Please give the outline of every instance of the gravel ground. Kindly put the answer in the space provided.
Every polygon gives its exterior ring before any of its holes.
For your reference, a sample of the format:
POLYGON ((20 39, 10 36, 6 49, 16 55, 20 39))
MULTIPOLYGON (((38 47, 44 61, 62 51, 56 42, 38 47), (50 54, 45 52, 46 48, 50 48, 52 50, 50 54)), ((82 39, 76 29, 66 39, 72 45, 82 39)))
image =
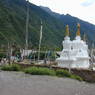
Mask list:
POLYGON ((27 75, 21 72, 7 72, 1 71, 0 74, 0 95, 95 95, 95 84, 91 84, 83 82, 80 82, 76 80, 65 78, 61 78, 46 76, 35 76, 27 75))

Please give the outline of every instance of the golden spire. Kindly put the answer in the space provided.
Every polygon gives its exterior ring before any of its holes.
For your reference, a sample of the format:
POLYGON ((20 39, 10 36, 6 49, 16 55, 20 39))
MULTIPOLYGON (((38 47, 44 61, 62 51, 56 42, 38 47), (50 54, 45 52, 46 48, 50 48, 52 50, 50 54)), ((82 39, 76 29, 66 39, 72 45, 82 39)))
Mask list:
POLYGON ((66 36, 69 36, 69 27, 70 26, 66 25, 66 36))
POLYGON ((80 36, 80 24, 78 22, 77 27, 78 29, 76 35, 79 36, 80 36))

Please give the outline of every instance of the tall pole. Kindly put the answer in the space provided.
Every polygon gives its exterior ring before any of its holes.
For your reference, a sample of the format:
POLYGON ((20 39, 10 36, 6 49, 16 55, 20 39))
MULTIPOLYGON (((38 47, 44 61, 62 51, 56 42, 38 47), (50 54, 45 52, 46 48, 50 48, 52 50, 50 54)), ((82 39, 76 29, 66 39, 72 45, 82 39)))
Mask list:
POLYGON ((9 41, 8 44, 8 60, 10 65, 11 61, 11 54, 12 56, 11 51, 11 47, 9 41))
POLYGON ((71 73, 71 64, 70 59, 71 61, 70 54, 70 49, 68 52, 68 57, 69 69, 69 73, 71 73))
POLYGON ((93 71, 93 64, 94 60, 93 62, 94 58, 94 53, 93 55, 94 49, 94 43, 92 44, 91 55, 91 68, 93 71))
POLYGON ((29 22, 29 0, 27 0, 27 9, 26 22, 26 33, 25 42, 26 40, 25 50, 28 50, 28 34, 29 22))
POLYGON ((39 45, 38 56, 38 62, 40 58, 40 51, 41 47, 42 35, 42 31, 43 27, 42 22, 41 20, 41 24, 40 35, 39 45))

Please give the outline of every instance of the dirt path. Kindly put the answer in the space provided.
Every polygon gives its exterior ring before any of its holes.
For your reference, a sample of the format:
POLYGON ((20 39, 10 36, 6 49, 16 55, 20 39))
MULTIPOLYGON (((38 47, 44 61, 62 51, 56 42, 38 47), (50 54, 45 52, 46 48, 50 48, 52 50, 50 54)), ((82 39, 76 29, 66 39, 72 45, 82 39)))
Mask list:
POLYGON ((0 72, 0 95, 95 95, 95 84, 89 84, 84 82, 80 82, 75 80, 64 78, 65 79, 61 78, 46 76, 35 76, 27 75, 21 72, 2 72, 4 71, 0 72))

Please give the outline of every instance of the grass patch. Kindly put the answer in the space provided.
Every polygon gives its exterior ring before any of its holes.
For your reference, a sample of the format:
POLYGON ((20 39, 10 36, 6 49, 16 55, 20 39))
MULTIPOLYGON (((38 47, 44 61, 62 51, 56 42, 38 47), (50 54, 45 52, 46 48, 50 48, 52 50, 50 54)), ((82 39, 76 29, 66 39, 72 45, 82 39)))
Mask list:
POLYGON ((56 70, 56 71, 52 69, 39 67, 29 67, 25 69, 23 69, 17 64, 13 64, 9 65, 5 65, 1 67, 1 70, 6 71, 22 71, 28 74, 35 75, 47 75, 52 76, 65 77, 75 79, 80 81, 84 81, 83 80, 81 77, 70 73, 66 70, 56 70))
POLYGON ((71 72, 70 74, 67 70, 56 70, 56 75, 60 77, 70 77, 71 76, 71 72))
POLYGON ((24 71, 25 73, 35 75, 46 75, 55 76, 62 77, 66 77, 74 79, 81 81, 83 80, 80 76, 74 75, 70 73, 66 70, 55 70, 57 71, 46 68, 38 67, 40 68, 36 67, 28 67, 30 68, 26 68, 24 71))
POLYGON ((69 78, 75 79, 80 81, 84 81, 83 80, 80 76, 75 75, 71 75, 71 77, 69 78))
POLYGON ((56 70, 56 75, 59 77, 66 77, 74 79, 81 81, 83 80, 80 76, 74 75, 70 73, 66 70, 56 70))
POLYGON ((23 71, 26 73, 34 75, 48 75, 55 76, 56 74, 54 70, 51 70, 47 68, 43 68, 39 67, 40 68, 34 67, 30 67, 28 68, 27 68, 23 71))
POLYGON ((20 71, 21 69, 19 65, 15 64, 9 64, 11 65, 7 64, 9 65, 5 65, 1 67, 1 70, 6 71, 20 71))

